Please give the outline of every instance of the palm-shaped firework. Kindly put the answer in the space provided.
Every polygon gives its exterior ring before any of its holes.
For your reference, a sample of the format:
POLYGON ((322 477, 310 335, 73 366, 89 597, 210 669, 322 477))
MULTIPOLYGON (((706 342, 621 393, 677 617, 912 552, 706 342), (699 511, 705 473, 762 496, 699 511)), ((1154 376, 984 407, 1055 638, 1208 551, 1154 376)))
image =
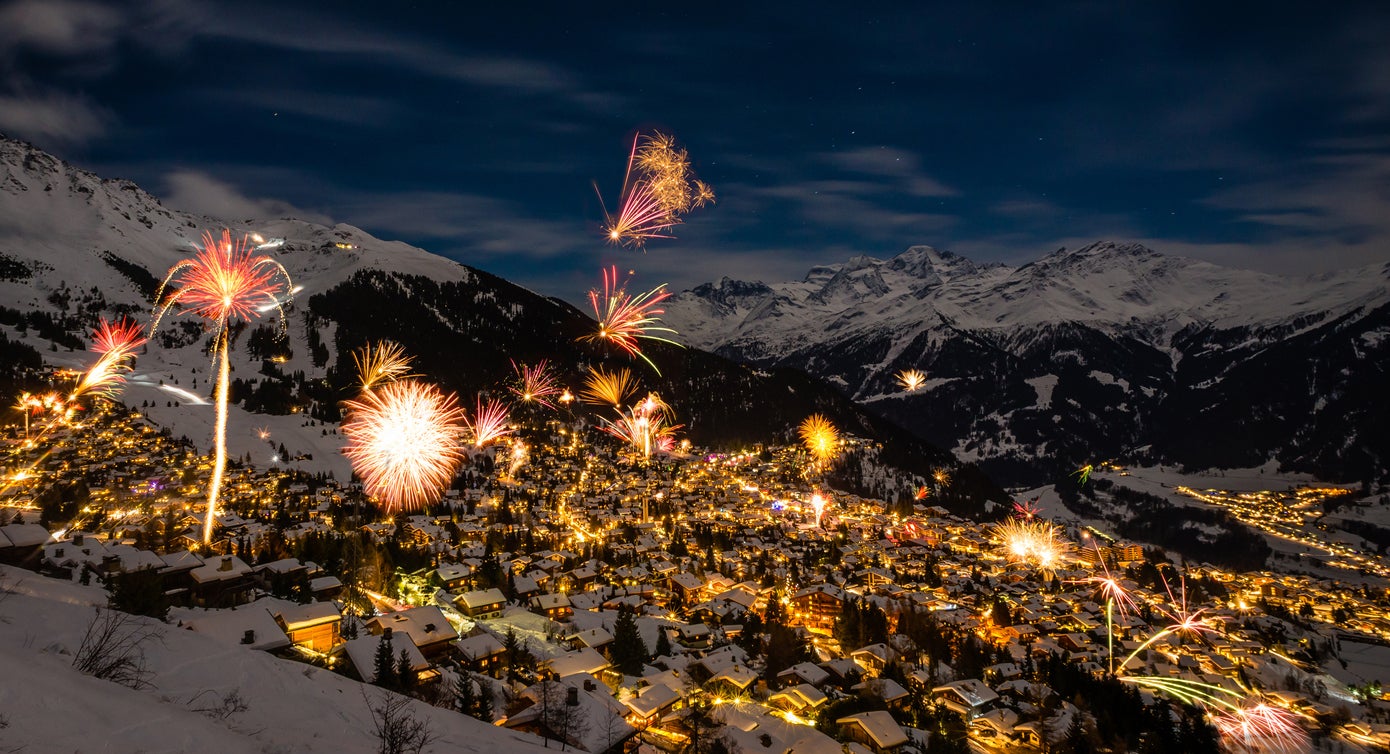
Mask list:
POLYGON ((214 467, 210 483, 203 540, 209 544, 226 462, 226 427, 230 366, 229 362, 230 326, 237 321, 251 321, 270 309, 280 313, 282 328, 284 321, 282 306, 293 292, 289 275, 283 266, 270 257, 256 254, 245 237, 234 242, 230 232, 224 229, 219 239, 209 232, 204 233, 201 246, 192 258, 174 264, 156 294, 154 322, 151 327, 151 337, 165 314, 176 306, 202 319, 214 334, 212 349, 218 375, 216 386, 216 421, 214 433, 214 467))

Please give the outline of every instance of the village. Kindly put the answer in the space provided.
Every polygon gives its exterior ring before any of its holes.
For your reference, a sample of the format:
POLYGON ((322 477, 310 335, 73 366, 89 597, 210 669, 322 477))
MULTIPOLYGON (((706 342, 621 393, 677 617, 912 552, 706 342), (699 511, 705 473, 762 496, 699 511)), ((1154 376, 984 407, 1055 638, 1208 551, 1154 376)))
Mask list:
MULTIPOLYGON (((0 506, 0 561, 80 584, 104 585, 117 609, 149 615, 225 643, 323 667, 579 751, 911 752, 1140 750, 1182 718, 1181 743, 1195 752, 1216 741, 1211 725, 1163 691, 1179 687, 1289 711, 1321 750, 1383 751, 1390 741, 1379 679, 1347 684, 1326 673, 1344 641, 1374 647, 1390 642, 1386 589, 1270 572, 1235 573, 1199 563, 1174 563, 1152 548, 1082 529, 1065 532, 1074 545, 1060 563, 1044 567, 1009 556, 993 526, 955 516, 936 504, 944 474, 910 500, 874 500, 827 488, 807 476, 803 450, 786 445, 723 454, 690 447, 670 456, 640 457, 571 421, 552 419, 472 457, 441 503, 419 512, 384 517, 353 484, 280 468, 231 467, 213 540, 202 543, 203 485, 211 462, 126 407, 105 407, 35 443, 27 427, 9 426, 0 506), (1129 607, 1106 596, 1106 584, 1131 598, 1129 607)), ((872 444, 847 437, 843 454, 866 453, 872 444)))

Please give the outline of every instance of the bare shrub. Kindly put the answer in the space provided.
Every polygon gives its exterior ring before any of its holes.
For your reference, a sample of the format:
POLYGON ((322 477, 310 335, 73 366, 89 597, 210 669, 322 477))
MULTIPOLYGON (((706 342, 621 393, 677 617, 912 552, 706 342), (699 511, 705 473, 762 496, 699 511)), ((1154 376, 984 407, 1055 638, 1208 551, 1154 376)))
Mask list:
POLYGON ((123 612, 97 607, 95 615, 88 626, 72 663, 73 667, 82 673, 137 689, 149 687, 152 672, 147 669, 144 649, 147 644, 159 638, 156 628, 142 620, 123 612))
POLYGON ((188 703, 191 709, 216 720, 225 721, 233 715, 246 711, 249 707, 248 703, 241 697, 239 689, 234 689, 220 696, 208 690, 202 691, 192 697, 188 703), (204 700, 202 706, 192 707, 192 705, 208 694, 212 695, 211 699, 204 700))
POLYGON ((371 707, 379 754, 421 754, 436 738, 430 729, 427 721, 417 718, 410 708, 411 699, 389 692, 381 695, 377 704, 371 707))

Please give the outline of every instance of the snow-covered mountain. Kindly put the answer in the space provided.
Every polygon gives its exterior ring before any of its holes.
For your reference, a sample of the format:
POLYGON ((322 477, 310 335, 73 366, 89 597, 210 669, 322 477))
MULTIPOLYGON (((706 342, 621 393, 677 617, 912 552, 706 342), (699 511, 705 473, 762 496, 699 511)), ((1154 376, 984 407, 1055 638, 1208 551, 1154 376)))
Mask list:
POLYGON ((842 264, 812 268, 803 280, 776 284, 722 280, 682 293, 671 301, 665 318, 691 345, 759 365, 798 367, 830 380, 856 399, 935 441, 1020 480, 1099 458, 1134 455, 1202 467, 1258 465, 1274 457, 1292 467, 1355 480, 1386 476, 1386 401, 1362 401, 1383 382, 1390 362, 1390 263, 1307 278, 1285 278, 1162 254, 1139 245, 1104 242, 1073 250, 1062 249, 1022 266, 982 264, 923 245, 888 260, 857 256, 842 264), (927 372, 926 386, 908 394, 895 378, 905 368, 927 372))
MULTIPOLYGON (((130 181, 103 179, 25 143, 0 137, 0 377, 37 351, 47 363, 81 369, 91 362, 85 340, 98 316, 123 313, 147 323, 153 293, 169 267, 193 254, 193 243, 208 229, 260 235, 300 289, 286 309, 289 340, 269 359, 263 349, 274 329, 253 324, 234 340, 231 429, 227 440, 233 457, 285 464, 346 479, 350 471, 335 433, 339 401, 351 396, 352 350, 377 339, 393 339, 416 357, 415 370, 459 393, 465 406, 477 391, 503 396, 513 373, 511 363, 549 360, 575 389, 588 365, 632 367, 645 389, 656 390, 672 404, 694 443, 730 447, 785 438, 810 412, 823 412, 849 432, 886 441, 900 456, 925 469, 952 462, 950 456, 859 407, 830 386, 797 370, 756 369, 703 351, 656 344, 645 351, 660 366, 660 375, 610 348, 577 340, 591 331, 592 320, 568 304, 536 294, 483 271, 399 242, 383 241, 349 225, 326 226, 289 218, 209 218, 171 210, 130 181)), ((190 316, 171 316, 138 360, 123 400, 206 450, 211 431, 208 336, 190 316)), ((960 475, 962 504, 1002 493, 977 473, 960 475)))

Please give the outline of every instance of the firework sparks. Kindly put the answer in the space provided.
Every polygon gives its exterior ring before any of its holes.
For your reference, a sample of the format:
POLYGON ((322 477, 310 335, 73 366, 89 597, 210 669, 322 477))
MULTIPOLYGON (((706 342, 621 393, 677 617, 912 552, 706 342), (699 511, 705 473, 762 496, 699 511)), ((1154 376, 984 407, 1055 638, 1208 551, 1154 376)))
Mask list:
POLYGON ((524 442, 514 439, 512 442, 509 457, 509 465, 507 473, 508 476, 514 477, 516 473, 529 459, 529 446, 524 442))
POLYGON ((1087 463, 1072 474, 1077 477, 1078 485, 1083 485, 1089 482, 1091 474, 1093 470, 1093 465, 1087 463))
POLYGON ((813 458, 814 465, 823 466, 831 461, 839 454, 839 432, 827 418, 820 414, 813 414, 803 421, 799 427, 798 431, 804 446, 813 458))
POLYGON ((606 372, 600 369, 591 368, 581 393, 583 400, 591 404, 621 407, 636 389, 636 385, 629 370, 623 367, 614 372, 606 372))
POLYGON ((418 508, 437 500, 462 462, 463 454, 458 438, 467 428, 465 417, 452 395, 445 395, 435 387, 413 380, 402 380, 381 386, 345 403, 348 412, 340 430, 349 441, 343 451, 362 480, 368 494, 384 503, 389 510, 418 508))
POLYGON ((922 386, 926 380, 926 375, 921 371, 914 369, 909 369, 898 374, 898 382, 906 391, 911 392, 916 390, 922 386))
POLYGON ((825 509, 829 501, 818 491, 814 491, 810 499, 810 504, 815 514, 815 519, 816 527, 820 527, 825 509))
POLYGON ((943 488, 949 485, 952 477, 948 469, 942 467, 936 469, 933 473, 933 479, 938 487, 939 488, 943 488))
POLYGON ((1216 616, 1206 615, 1206 608, 1191 610, 1188 605, 1184 578, 1180 582, 1180 592, 1175 596, 1168 582, 1164 579, 1165 589, 1173 606, 1172 610, 1160 609, 1160 612, 1172 623, 1150 637, 1130 653, 1119 666, 1120 673, 1140 654, 1156 642, 1166 637, 1175 636, 1202 639, 1207 635, 1217 633, 1220 627, 1216 616))
POLYGON ((914 495, 914 500, 919 501, 924 499, 930 494, 930 488, 926 486, 923 486, 918 489, 914 495))
POLYGON ((479 395, 476 405, 476 409, 471 420, 465 419, 465 425, 472 435, 474 448, 481 448, 488 443, 513 433, 514 429, 508 427, 509 413, 504 404, 494 399, 485 400, 479 395))
POLYGON ((649 240, 657 238, 671 238, 670 229, 682 222, 680 216, 714 201, 714 192, 709 186, 694 177, 686 150, 679 148, 671 136, 654 131, 651 135, 635 137, 628 161, 617 216, 606 214, 604 230, 610 242, 632 247, 641 247, 649 240))
POLYGON ((91 369, 85 373, 70 397, 70 401, 90 393, 113 399, 117 396, 127 374, 133 365, 136 349, 146 342, 140 326, 132 321, 123 319, 113 324, 102 318, 93 334, 93 340, 90 350, 99 357, 91 369))
POLYGON ((683 426, 669 424, 672 418, 669 406, 654 393, 650 393, 646 398, 625 412, 621 412, 616 420, 601 419, 601 429, 629 444, 646 458, 657 452, 668 453, 675 449, 675 432, 683 426))
POLYGON ((1109 570, 1106 560, 1098 544, 1093 542, 1103 575, 1095 575, 1078 580, 1071 583, 1090 584, 1106 602, 1107 640, 1107 657, 1110 674, 1114 675, 1114 650, 1113 613, 1117 607, 1122 618, 1138 611, 1138 605, 1129 593, 1109 570))
POLYGON ((1255 705, 1218 713, 1211 716, 1214 724, 1230 751, 1253 754, 1299 754, 1310 750, 1309 736, 1298 724, 1294 715, 1282 709, 1261 703, 1255 705))
POLYGON ((1014 501, 1014 515, 1025 520, 1030 520, 1040 515, 1041 510, 1038 506, 1039 498, 1034 499, 1022 502, 1014 501))
POLYGON ((659 341, 679 346, 680 344, 654 333, 676 334, 674 330, 660 325, 659 315, 665 313, 658 305, 670 296, 663 284, 651 290, 636 296, 629 295, 619 280, 616 266, 603 271, 603 290, 591 289, 589 296, 598 324, 597 332, 579 338, 588 341, 606 341, 615 345, 630 355, 639 357, 660 374, 659 370, 641 350, 639 339, 659 341))
POLYGON ((550 409, 555 408, 551 398, 562 396, 562 389, 555 374, 551 369, 547 360, 542 360, 532 367, 512 362, 513 369, 517 374, 520 382, 519 386, 512 387, 511 391, 524 403, 537 403, 550 409))
POLYGON ((373 345, 369 345, 353 352, 353 359, 358 371, 359 380, 362 390, 370 390, 377 385, 390 382, 410 376, 410 364, 412 359, 405 355, 404 349, 398 344, 388 341, 382 341, 373 345))
POLYGON ((268 427, 259 427, 255 431, 257 438, 264 441, 269 440, 271 433, 268 427))
POLYGON ((1054 570, 1062 564, 1070 551, 1070 544, 1062 538, 1060 528, 1046 521, 1025 521, 1010 519, 994 527, 994 534, 1001 542, 1007 557, 1012 561, 1027 565, 1046 572, 1054 570))
POLYGON ((218 371, 215 396, 217 408, 214 435, 214 465, 209 487, 203 543, 210 543, 219 494, 226 463, 226 430, 230 367, 228 355, 230 340, 229 325, 235 321, 250 321, 259 317, 266 305, 280 313, 281 324, 284 328, 283 295, 293 289, 288 273, 282 265, 269 257, 256 255, 245 237, 234 243, 229 230, 223 230, 220 240, 207 231, 203 236, 203 244, 192 259, 181 261, 171 268, 156 293, 151 337, 165 314, 176 305, 203 319, 215 333, 213 349, 218 371), (165 297, 165 290, 172 282, 178 288, 165 297))

